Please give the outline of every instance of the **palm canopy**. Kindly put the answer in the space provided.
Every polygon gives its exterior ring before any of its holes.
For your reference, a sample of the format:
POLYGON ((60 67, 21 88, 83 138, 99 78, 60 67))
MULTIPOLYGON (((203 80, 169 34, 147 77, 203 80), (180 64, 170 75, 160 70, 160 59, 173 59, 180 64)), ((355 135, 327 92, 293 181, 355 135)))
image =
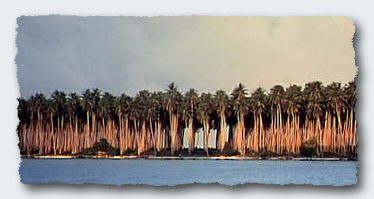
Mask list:
POLYGON ((343 94, 345 98, 345 101, 346 107, 350 107, 354 108, 357 100, 356 91, 356 85, 354 81, 352 81, 350 82, 344 86, 343 90, 343 94))
POLYGON ((151 116, 151 108, 150 110, 151 102, 150 97, 151 93, 147 90, 141 90, 135 97, 134 102, 136 105, 137 110, 138 108, 138 116, 140 120, 142 118, 148 121, 151 116))
POLYGON ((339 83, 334 82, 329 85, 325 87, 325 91, 323 92, 326 92, 325 96, 326 104, 326 108, 327 108, 331 111, 335 112, 336 111, 340 111, 343 109, 345 97, 343 94, 343 90, 341 88, 341 84, 339 83))
POLYGON ((47 100, 44 94, 40 93, 37 93, 33 96, 31 96, 29 101, 30 101, 29 111, 31 112, 31 119, 33 119, 36 114, 39 120, 40 118, 42 112, 45 112, 47 103, 47 100))
POLYGON ((82 97, 81 104, 82 108, 86 111, 92 111, 93 109, 93 95, 91 90, 89 89, 87 89, 83 92, 82 97))
POLYGON ((293 85, 292 85, 286 89, 285 93, 284 104, 287 114, 298 114, 301 110, 303 101, 302 88, 301 86, 293 85))
POLYGON ((231 96, 232 108, 236 115, 243 115, 247 113, 249 109, 248 110, 247 98, 247 94, 248 96, 247 90, 244 86, 243 84, 239 83, 239 85, 232 91, 231 96))
POLYGON ((254 113, 261 114, 266 110, 266 105, 267 97, 263 88, 257 88, 251 95, 251 96, 249 99, 249 104, 251 108, 251 109, 254 113))
POLYGON ((209 93, 202 93, 200 99, 198 106, 198 117, 202 122, 205 120, 210 120, 214 114, 215 106, 213 99, 213 95, 209 93))
POLYGON ((171 113, 180 111, 180 108, 179 110, 182 100, 182 94, 178 91, 177 87, 174 83, 170 83, 167 88, 165 96, 166 98, 166 110, 171 113))
POLYGON ((98 114, 99 116, 103 118, 111 118, 114 114, 115 110, 114 103, 116 99, 116 97, 111 94, 107 92, 105 92, 100 98, 98 102, 98 108, 97 106, 98 114))
POLYGON ((281 153, 286 146, 293 153, 297 153, 302 141, 318 135, 318 142, 324 142, 319 150, 333 150, 338 153, 347 150, 355 150, 357 138, 355 138, 356 124, 354 113, 354 109, 356 101, 356 87, 354 82, 349 82, 343 86, 339 83, 331 83, 325 87, 320 81, 306 83, 304 88, 297 85, 291 85, 285 89, 280 85, 273 86, 268 93, 262 88, 258 88, 248 95, 248 90, 240 82, 228 96, 224 90, 218 90, 213 94, 205 92, 200 95, 195 89, 190 89, 182 95, 174 83, 169 84, 167 90, 151 92, 147 90, 140 91, 133 97, 123 94, 119 96, 115 96, 107 92, 102 93, 99 89, 87 89, 80 95, 74 93, 66 94, 62 91, 57 90, 47 97, 41 93, 37 93, 29 98, 19 98, 18 114, 20 119, 20 124, 18 130, 23 139, 21 146, 26 146, 23 151, 32 152, 34 147, 40 147, 39 154, 48 149, 50 153, 61 153, 78 152, 94 143, 96 139, 105 134, 110 142, 121 148, 121 152, 138 149, 139 154, 156 147, 157 151, 170 148, 172 152, 182 150, 184 131, 191 142, 188 147, 195 148, 194 135, 197 127, 203 127, 205 145, 211 129, 215 129, 220 151, 228 144, 233 150, 239 150, 244 154, 247 149, 260 150, 273 150, 277 153, 281 153), (348 143, 336 143, 330 139, 341 140, 348 143), (333 137, 334 133, 343 137, 333 137), (31 137, 33 141, 24 141, 31 137), (41 142, 36 139, 46 139, 41 142), (58 149, 49 150, 54 147, 58 149), (289 145, 285 146, 286 141, 289 145))
POLYGON ((76 117, 78 115, 79 107, 80 100, 78 95, 74 92, 70 94, 69 93, 66 104, 67 109, 67 113, 69 116, 70 117, 76 117))
POLYGON ((117 116, 121 117, 129 114, 131 99, 132 99, 131 97, 125 94, 121 94, 121 96, 116 98, 114 108, 115 106, 115 111, 117 115, 117 116))
POLYGON ((324 87, 321 81, 316 81, 315 82, 311 82, 306 84, 304 89, 303 92, 304 99, 306 104, 305 108, 306 110, 306 114, 308 118, 318 118, 322 116, 325 106, 325 97, 323 91, 324 87))
POLYGON ((165 117, 165 113, 164 109, 165 105, 164 103, 165 99, 165 94, 163 92, 159 91, 152 93, 152 100, 156 114, 157 119, 159 120, 165 117))
POLYGON ((17 110, 18 110, 17 114, 18 112, 18 117, 21 121, 25 121, 25 123, 28 123, 29 121, 29 116, 30 118, 29 114, 30 112, 29 108, 30 106, 29 101, 21 97, 21 98, 18 99, 18 105, 17 110))
POLYGON ((271 106, 273 111, 279 109, 284 106, 284 97, 285 91, 283 87, 284 86, 278 85, 275 86, 270 89, 269 99, 271 104, 271 106))
POLYGON ((194 118, 196 113, 199 101, 200 100, 197 91, 194 89, 189 89, 185 94, 184 100, 182 104, 183 113, 183 117, 185 120, 194 118))
POLYGON ((228 111, 230 107, 230 101, 229 97, 224 90, 217 90, 215 94, 215 98, 214 98, 217 109, 217 113, 220 115, 224 115, 229 114, 228 111))

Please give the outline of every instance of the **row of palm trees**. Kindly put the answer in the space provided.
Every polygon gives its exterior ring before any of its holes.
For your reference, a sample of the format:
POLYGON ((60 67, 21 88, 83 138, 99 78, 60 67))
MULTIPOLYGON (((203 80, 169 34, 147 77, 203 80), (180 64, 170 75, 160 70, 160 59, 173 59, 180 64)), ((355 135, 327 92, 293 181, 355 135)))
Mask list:
POLYGON ((95 142, 104 138, 113 146, 119 149, 121 155, 131 151, 136 151, 138 155, 148 152, 156 153, 165 150, 170 150, 171 156, 182 150, 187 144, 190 155, 196 148, 196 132, 203 132, 203 144, 205 152, 209 155, 209 148, 208 141, 212 132, 216 132, 216 149, 222 151, 227 149, 238 152, 243 155, 250 153, 255 154, 296 155, 300 154, 300 149, 305 142, 315 140, 318 146, 318 154, 332 154, 338 156, 356 153, 357 142, 355 110, 356 98, 356 88, 354 82, 349 82, 343 86, 339 83, 335 83, 325 86, 319 81, 306 83, 304 87, 293 85, 286 88, 280 85, 276 85, 267 92, 263 88, 258 88, 249 95, 248 90, 241 84, 234 88, 230 95, 223 90, 219 90, 213 94, 209 93, 198 94, 197 90, 191 89, 184 94, 179 91, 174 83, 169 84, 165 91, 151 92, 144 90, 132 97, 125 94, 117 97, 107 92, 103 93, 98 89, 87 89, 81 96, 74 93, 67 94, 57 90, 48 98, 41 93, 37 93, 27 99, 19 98, 18 114, 20 121, 18 128, 21 153, 28 154, 79 154, 84 150, 93 146, 95 142))

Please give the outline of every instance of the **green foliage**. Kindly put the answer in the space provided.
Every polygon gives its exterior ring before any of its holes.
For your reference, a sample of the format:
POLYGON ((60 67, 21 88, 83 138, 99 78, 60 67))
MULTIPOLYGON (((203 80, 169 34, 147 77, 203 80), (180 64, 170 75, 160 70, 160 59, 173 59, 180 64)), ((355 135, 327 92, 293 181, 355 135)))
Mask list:
POLYGON ((92 147, 84 150, 83 154, 88 155, 97 155, 99 151, 101 152, 105 152, 109 155, 118 155, 119 153, 119 149, 112 146, 105 138, 101 138, 99 142, 94 143, 92 147))
POLYGON ((317 141, 316 139, 311 139, 302 143, 302 144, 300 148, 300 155, 303 156, 308 157, 312 157, 317 155, 317 150, 318 146, 317 141))
MULTIPOLYGON (((268 91, 260 88, 250 92, 243 84, 238 84, 229 95, 221 89, 213 93, 206 92, 200 94, 197 90, 191 89, 182 95, 176 85, 172 82, 166 90, 152 92, 145 90, 140 91, 134 96, 123 95, 115 96, 107 92, 102 93, 99 89, 87 89, 82 94, 66 93, 57 90, 48 97, 41 93, 37 93, 27 98, 19 98, 18 115, 20 122, 17 133, 37 128, 46 129, 52 129, 51 133, 57 135, 64 129, 76 128, 76 131, 81 132, 86 129, 92 133, 97 133, 100 127, 105 127, 112 122, 118 127, 139 132, 140 125, 145 124, 149 132, 155 132, 156 128, 161 128, 161 131, 169 132, 172 118, 176 121, 176 132, 180 132, 191 124, 194 131, 204 125, 209 129, 220 130, 220 121, 224 118, 232 133, 239 118, 248 130, 253 129, 255 117, 260 118, 266 130, 273 122, 283 123, 287 120, 297 120, 296 128, 305 128, 306 123, 319 121, 322 127, 326 122, 325 113, 332 114, 339 123, 346 123, 347 117, 355 119, 356 87, 354 82, 349 82, 343 86, 339 83, 335 83, 325 86, 320 82, 311 82, 302 87, 294 84, 284 89, 282 85, 276 85, 268 91)), ((102 139, 82 152, 80 147, 77 153, 96 155, 99 150, 108 154, 119 154, 119 149, 114 147, 105 139, 102 139)), ((316 140, 309 140, 301 145, 301 155, 310 157, 317 155, 317 145, 316 140)), ((44 147, 33 149, 24 143, 19 145, 22 153, 36 154, 41 153, 63 153, 58 150, 46 152, 44 147)), ((228 144, 223 151, 228 154, 232 152, 228 144)), ((67 142, 77 139, 70 133, 67 142)), ((234 137, 231 132, 229 137, 230 143, 234 137)), ((128 150, 137 150, 136 146, 128 150)), ((50 142, 35 142, 41 144, 50 142)), ((321 150, 318 155, 324 155, 321 150)), ((35 129, 35 133, 41 131, 35 129)))
POLYGON ((222 153, 222 155, 229 156, 239 155, 240 153, 236 150, 232 150, 232 149, 229 143, 225 143, 222 153))

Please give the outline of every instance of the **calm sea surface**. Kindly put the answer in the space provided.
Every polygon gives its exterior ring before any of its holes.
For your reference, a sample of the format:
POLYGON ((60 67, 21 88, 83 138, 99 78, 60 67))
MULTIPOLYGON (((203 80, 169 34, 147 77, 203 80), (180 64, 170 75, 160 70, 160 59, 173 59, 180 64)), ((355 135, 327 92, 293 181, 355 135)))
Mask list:
POLYGON ((137 159, 133 160, 87 159, 22 159, 20 170, 21 182, 26 184, 39 183, 71 183, 75 184, 92 183, 120 185, 127 184, 168 185, 175 185, 193 183, 219 183, 229 185, 235 185, 245 183, 278 184, 299 184, 332 185, 339 186, 356 184, 357 180, 357 161, 278 161, 264 160, 260 161, 248 160, 244 161, 230 160, 151 160, 137 159))

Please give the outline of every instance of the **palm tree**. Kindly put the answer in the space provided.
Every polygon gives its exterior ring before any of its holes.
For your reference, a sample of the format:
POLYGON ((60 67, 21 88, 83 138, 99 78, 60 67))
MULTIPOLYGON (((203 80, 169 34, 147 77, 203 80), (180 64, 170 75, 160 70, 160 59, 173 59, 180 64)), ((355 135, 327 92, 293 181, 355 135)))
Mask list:
MULTIPOLYGON (((92 114, 92 132, 94 136, 97 132, 98 125, 97 122, 97 116, 99 113, 99 105, 101 97, 102 97, 101 90, 97 89, 99 88, 94 88, 92 91, 92 109, 93 107, 92 114)), ((95 142, 99 140, 96 137, 92 139, 92 142, 95 142)))
POLYGON ((149 91, 145 90, 141 90, 136 96, 134 100, 134 101, 136 105, 136 116, 135 114, 136 130, 135 129, 137 145, 138 155, 139 155, 147 150, 147 145, 146 141, 147 131, 148 116, 149 110, 148 112, 150 100, 150 95, 149 91))
POLYGON ((279 85, 275 85, 270 91, 269 98, 271 103, 272 117, 272 129, 276 134, 276 151, 279 155, 281 153, 282 149, 283 146, 281 142, 281 138, 283 131, 283 125, 282 108, 284 104, 284 94, 285 92, 283 86, 279 85))
POLYGON ((299 149, 301 145, 301 138, 297 135, 300 135, 296 132, 300 132, 300 114, 302 107, 303 99, 302 90, 301 86, 293 85, 292 85, 286 89, 285 93, 285 97, 284 104, 287 115, 287 125, 286 129, 287 137, 288 144, 287 142, 286 146, 291 153, 295 154, 299 153, 299 149))
POLYGON ((348 146, 349 152, 355 153, 357 142, 356 128, 357 124, 355 117, 355 107, 357 99, 356 94, 356 86, 354 81, 352 81, 345 85, 343 89, 343 94, 345 98, 344 103, 345 103, 346 113, 346 123, 345 121, 346 126, 345 128, 348 134, 346 140, 348 146))
POLYGON ((180 128, 179 123, 180 119, 180 115, 181 109, 180 111, 182 100, 182 96, 174 83, 170 83, 166 91, 166 110, 168 113, 169 117, 171 141, 171 154, 173 155, 176 150, 180 150, 182 146, 180 142, 180 128))
POLYGON ((103 138, 118 151, 119 155, 136 151, 139 156, 152 151, 156 154, 170 148, 172 155, 183 147, 183 133, 187 132, 189 153, 191 155, 195 147, 195 132, 197 128, 202 127, 204 140, 204 150, 209 156, 209 140, 212 129, 217 130, 217 148, 222 151, 227 143, 228 135, 233 134, 232 148, 244 155, 247 149, 256 154, 260 153, 282 155, 298 155, 302 153, 302 145, 314 140, 319 156, 329 153, 337 156, 356 155, 358 139, 356 131, 357 125, 354 108, 357 100, 355 82, 349 82, 343 86, 339 83, 332 83, 324 87, 322 83, 317 81, 308 83, 302 88, 296 85, 292 85, 285 89, 279 85, 273 87, 268 95, 263 88, 258 88, 248 96, 246 89, 241 83, 233 90, 230 97, 222 90, 216 91, 215 95, 204 93, 199 97, 196 90, 192 89, 181 95, 174 83, 170 84, 166 92, 157 91, 152 93, 146 90, 140 91, 136 96, 132 97, 123 94, 117 97, 107 92, 102 95, 100 89, 86 90, 80 96, 73 92, 68 95, 61 91, 54 91, 49 98, 38 92, 29 98, 19 98, 18 114, 20 121, 17 129, 20 140, 19 146, 22 154, 36 155, 55 154, 85 154, 99 140, 103 138))
MULTIPOLYGON (((80 97, 74 92, 70 94, 68 99, 67 100, 67 112, 69 120, 69 129, 72 134, 73 135, 69 134, 69 141, 71 145, 72 154, 74 154, 78 152, 80 152, 81 149, 78 137, 79 137, 78 132, 78 119, 80 108, 80 97)), ((51 122, 53 116, 51 114, 51 122)), ((53 108, 51 112, 53 113, 53 108)))
POLYGON ((319 119, 322 115, 324 108, 324 99, 323 88, 324 88, 322 83, 318 81, 315 82, 307 83, 303 91, 303 94, 306 101, 306 109, 307 107, 306 113, 308 117, 308 118, 315 119, 319 119))
POLYGON ((341 114, 344 108, 344 102, 345 98, 343 94, 343 92, 341 88, 341 84, 339 83, 333 82, 332 84, 328 85, 325 89, 327 93, 326 95, 327 97, 326 98, 327 104, 326 102, 327 107, 331 109, 336 116, 338 120, 338 133, 341 133, 342 131, 342 125, 341 114))
POLYGON ((30 139, 32 140, 30 144, 29 146, 28 144, 28 151, 30 151, 33 147, 37 147, 39 155, 43 154, 44 144, 45 139, 44 141, 45 136, 43 128, 43 112, 45 111, 46 107, 47 100, 43 94, 41 93, 36 93, 35 96, 31 96, 30 101, 30 105, 31 117, 32 125, 31 127, 35 133, 33 135, 32 134, 30 139))
POLYGON ((236 115, 237 122, 235 127, 234 144, 234 149, 237 150, 243 155, 245 154, 245 129, 244 118, 248 111, 247 96, 247 90, 244 86, 244 85, 240 83, 232 92, 231 95, 232 106, 233 110, 236 115))
POLYGON ((57 144, 57 150, 60 155, 63 151, 67 150, 68 146, 67 134, 65 130, 65 122, 67 107, 67 102, 66 95, 63 91, 56 90, 51 96, 53 102, 56 107, 56 114, 55 114, 57 118, 57 135, 58 139, 57 144))
POLYGON ((249 103, 251 110, 253 114, 254 122, 254 127, 251 134, 251 139, 248 139, 247 146, 251 148, 254 152, 258 152, 263 148, 264 148, 265 143, 265 138, 263 122, 263 114, 266 108, 266 103, 267 97, 265 93, 265 90, 261 88, 257 88, 251 95, 249 99, 249 103))
POLYGON ((151 144, 150 148, 152 148, 155 155, 156 155, 159 150, 159 143, 161 139, 159 134, 162 134, 161 130, 161 126, 159 126, 160 119, 160 115, 159 111, 162 106, 160 103, 159 94, 156 92, 150 93, 149 100, 148 105, 149 103, 147 114, 149 130, 148 142, 152 143, 151 144))
POLYGON ((118 118, 118 128, 119 133, 118 137, 120 154, 121 155, 125 152, 130 148, 130 143, 129 120, 129 116, 131 104, 131 97, 125 94, 123 94, 119 97, 115 99, 117 100, 114 102, 115 112, 118 118))
POLYGON ((229 127, 227 123, 227 117, 229 113, 230 107, 230 101, 229 97, 226 93, 226 92, 222 90, 218 90, 215 95, 215 103, 217 114, 219 118, 220 124, 217 133, 217 138, 218 136, 217 143, 217 148, 222 152, 225 146, 228 142, 229 127))
POLYGON ((139 142, 140 126, 140 118, 141 114, 140 105, 140 100, 135 96, 131 101, 130 103, 129 118, 132 124, 131 131, 132 138, 131 147, 133 149, 137 148, 138 153, 139 155, 140 151, 138 144, 139 142))
POLYGON ((208 157, 209 155, 209 137, 211 129, 212 120, 215 108, 214 109, 214 105, 213 96, 209 93, 202 93, 199 101, 198 108, 198 118, 201 123, 202 123, 204 135, 203 136, 203 141, 204 149, 208 157))
POLYGON ((304 98, 306 106, 305 107, 306 120, 305 122, 306 134, 303 140, 317 139, 318 144, 320 144, 323 137, 321 129, 322 128, 321 119, 323 117, 325 110, 325 98, 324 87, 322 83, 318 81, 306 83, 303 93, 304 98))
POLYGON ((29 141, 27 138, 27 133, 26 129, 30 128, 29 127, 30 121, 30 109, 29 111, 30 104, 28 100, 21 97, 21 98, 18 99, 18 103, 19 103, 17 108, 18 118, 19 118, 20 122, 17 128, 17 131, 20 142, 19 141, 19 146, 21 153, 29 153, 26 143, 30 142, 29 141))
POLYGON ((82 96, 81 105, 82 109, 86 112, 86 122, 84 134, 85 134, 82 145, 83 145, 83 148, 88 148, 91 144, 90 140, 91 124, 90 126, 91 115, 94 110, 93 97, 92 91, 90 89, 86 89, 88 90, 85 90, 82 96))
POLYGON ((183 105, 183 118, 185 122, 185 126, 187 127, 188 143, 189 147, 188 148, 188 152, 191 156, 191 152, 195 149, 195 130, 196 126, 194 122, 195 118, 196 119, 199 97, 196 90, 195 89, 191 89, 185 93, 185 99, 183 105))
POLYGON ((115 114, 115 109, 114 105, 115 101, 116 98, 111 94, 107 92, 105 92, 99 99, 98 103, 97 112, 97 117, 101 119, 101 124, 97 125, 100 126, 98 134, 99 134, 96 141, 98 141, 102 138, 105 138, 108 142, 110 144, 116 147, 119 146, 119 145, 116 132, 114 130, 114 124, 113 117, 115 114))

